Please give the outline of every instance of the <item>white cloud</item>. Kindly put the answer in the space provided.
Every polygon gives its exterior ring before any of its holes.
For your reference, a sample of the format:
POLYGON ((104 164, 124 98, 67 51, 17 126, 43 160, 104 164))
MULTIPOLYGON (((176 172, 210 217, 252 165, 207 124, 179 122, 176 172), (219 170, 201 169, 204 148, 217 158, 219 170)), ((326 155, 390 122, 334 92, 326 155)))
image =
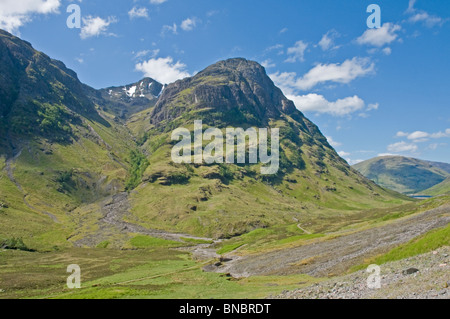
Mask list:
POLYGON ((168 25, 164 25, 162 28, 161 35, 163 36, 168 32, 172 32, 173 34, 177 34, 177 25, 174 23, 172 26, 168 25))
POLYGON ((113 17, 108 17, 107 19, 103 19, 99 17, 87 16, 88 17, 82 19, 83 21, 83 26, 81 30, 80 36, 82 39, 86 39, 91 37, 98 36, 105 34, 108 28, 112 23, 116 23, 118 21, 113 17))
POLYGON ((335 38, 339 37, 340 36, 338 32, 334 30, 331 30, 324 34, 321 40, 318 44, 324 52, 325 51, 332 49, 337 49, 338 47, 339 46, 335 46, 334 42, 335 38))
POLYGON ((392 51, 392 49, 388 47, 385 48, 381 51, 386 55, 391 55, 392 51))
POLYGON ((167 1, 168 0, 150 0, 150 3, 153 4, 158 5, 163 3, 167 1))
POLYGON ((369 104, 367 108, 367 111, 376 110, 378 110, 379 106, 379 103, 374 103, 376 104, 369 104))
POLYGON ((160 50, 158 49, 154 49, 156 50, 144 50, 137 52, 132 52, 133 56, 134 54, 134 59, 140 60, 141 59, 149 56, 152 58, 156 57, 159 54, 160 50))
POLYGON ((343 144, 336 141, 334 141, 332 137, 328 136, 326 136, 326 138, 328 142, 331 146, 335 148, 340 146, 343 144))
POLYGON ((407 143, 403 141, 401 142, 395 143, 388 146, 387 149, 390 152, 397 152, 395 153, 402 152, 415 152, 418 150, 418 146, 415 144, 411 143, 407 143))
POLYGON ((0 28, 13 33, 17 33, 19 28, 28 22, 32 21, 33 15, 40 14, 60 13, 58 10, 61 4, 61 0, 0 0, 0 28))
POLYGON ((352 166, 362 162, 365 160, 359 159, 353 160, 348 158, 348 159, 345 160, 349 163, 347 164, 350 164, 352 166))
POLYGON ((307 44, 302 41, 297 41, 294 46, 287 49, 287 54, 289 57, 285 61, 285 62, 294 63, 298 61, 304 62, 304 54, 308 46, 308 44, 307 44))
POLYGON ((427 138, 429 137, 429 134, 425 132, 420 131, 416 131, 416 132, 409 134, 408 137, 409 140, 417 140, 427 138))
POLYGON ((351 155, 352 154, 344 151, 340 151, 339 150, 338 155, 342 157, 347 157, 351 155))
POLYGON ((426 26, 430 28, 435 26, 436 25, 442 25, 444 21, 441 17, 431 15, 426 12, 419 12, 421 13, 417 13, 410 17, 408 21, 412 22, 413 23, 421 22, 425 24, 426 26))
POLYGON ((399 137, 405 137, 409 140, 411 140, 417 143, 420 142, 424 142, 431 138, 434 139, 445 138, 450 137, 450 128, 443 131, 442 131, 434 133, 430 133, 422 131, 417 131, 410 133, 403 132, 401 131, 397 132, 396 136, 399 137))
POLYGON ((139 8, 135 6, 128 12, 130 19, 139 18, 147 18, 149 17, 148 13, 148 9, 144 7, 140 8, 139 8))
POLYGON ((415 9, 414 6, 416 2, 416 0, 410 0, 409 3, 408 10, 407 8, 406 13, 411 14, 410 18, 408 20, 409 22, 416 23, 421 22, 426 26, 430 28, 435 26, 437 25, 441 25, 447 20, 445 20, 438 16, 431 15, 424 11, 415 9))
POLYGON ((277 44, 272 46, 271 46, 265 49, 265 52, 269 52, 275 50, 282 49, 284 46, 281 44, 277 44))
POLYGON ((287 98, 293 101, 297 108, 298 109, 303 112, 311 112, 324 113, 329 114, 335 116, 343 116, 348 115, 357 111, 363 110, 365 106, 365 102, 360 98, 358 96, 348 97, 334 101, 328 101, 324 96, 313 93, 305 95, 287 95, 287 98))
POLYGON ((180 79, 191 76, 186 70, 186 65, 178 61, 175 64, 172 57, 167 57, 165 58, 153 58, 148 60, 141 63, 136 64, 135 68, 137 72, 138 71, 143 72, 146 77, 150 77, 164 84, 168 84, 180 79))
POLYGON ((390 23, 385 23, 381 28, 375 29, 369 29, 364 32, 362 36, 357 39, 357 43, 364 45, 370 45, 378 47, 381 47, 387 44, 389 44, 396 40, 398 36, 397 32, 401 30, 401 27, 398 25, 390 23))
POLYGON ((298 79, 296 73, 279 73, 279 72, 269 75, 275 83, 282 88, 285 93, 290 94, 295 90, 308 90, 321 83, 330 82, 341 83, 346 84, 359 77, 364 76, 374 71, 374 64, 367 58, 360 58, 356 57, 352 59, 344 61, 342 64, 318 64, 302 77, 298 79))
POLYGON ((268 68, 272 68, 276 66, 271 59, 268 59, 262 62, 261 63, 262 66, 267 69, 268 68))
POLYGON ((196 19, 194 18, 188 18, 183 21, 182 22, 180 26, 184 31, 189 31, 193 30, 196 26, 196 19))
POLYGON ((409 13, 411 13, 415 11, 414 5, 415 5, 416 0, 409 0, 408 10, 407 8, 406 12, 409 13))

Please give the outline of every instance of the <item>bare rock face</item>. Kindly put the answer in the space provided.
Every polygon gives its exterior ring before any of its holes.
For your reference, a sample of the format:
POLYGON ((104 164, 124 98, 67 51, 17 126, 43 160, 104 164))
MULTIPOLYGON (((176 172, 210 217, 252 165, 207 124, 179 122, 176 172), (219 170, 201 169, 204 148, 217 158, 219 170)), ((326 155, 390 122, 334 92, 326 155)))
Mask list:
POLYGON ((157 125, 164 121, 170 121, 193 111, 202 113, 204 111, 209 113, 203 121, 208 122, 228 124, 237 123, 246 123, 250 125, 266 124, 269 119, 279 118, 282 113, 289 115, 297 111, 292 101, 288 100, 267 75, 264 68, 256 62, 246 60, 241 58, 236 58, 218 62, 202 71, 193 77, 181 80, 169 85, 165 88, 152 113, 152 123, 157 125))

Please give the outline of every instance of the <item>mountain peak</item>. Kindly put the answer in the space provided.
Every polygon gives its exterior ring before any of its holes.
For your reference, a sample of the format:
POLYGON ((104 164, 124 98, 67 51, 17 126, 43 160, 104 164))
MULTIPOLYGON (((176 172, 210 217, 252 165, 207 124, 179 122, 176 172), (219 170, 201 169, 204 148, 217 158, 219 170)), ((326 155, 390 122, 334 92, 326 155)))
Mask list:
POLYGON ((288 100, 268 76, 264 68, 256 62, 240 58, 234 58, 215 63, 192 77, 184 79, 168 85, 164 90, 152 113, 152 123, 157 124, 163 121, 170 121, 183 116, 191 111, 198 113, 209 112, 209 118, 214 118, 213 122, 219 121, 225 124, 236 121, 252 124, 260 124, 267 123, 270 118, 279 118, 282 113, 291 114, 297 111, 292 101, 288 100))
POLYGON ((136 113, 151 107, 154 106, 163 89, 163 85, 150 77, 146 77, 135 83, 122 86, 113 86, 99 90, 99 94, 95 96, 97 103, 102 105, 103 109, 122 118, 126 118, 136 113))

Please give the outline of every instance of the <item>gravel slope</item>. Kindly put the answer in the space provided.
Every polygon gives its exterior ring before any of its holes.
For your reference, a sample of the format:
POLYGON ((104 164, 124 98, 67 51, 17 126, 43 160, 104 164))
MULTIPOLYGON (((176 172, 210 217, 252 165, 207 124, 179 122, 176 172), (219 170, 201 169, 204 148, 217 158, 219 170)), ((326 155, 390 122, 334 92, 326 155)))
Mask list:
POLYGON ((339 277, 304 288, 291 291, 285 291, 279 295, 268 297, 276 299, 384 299, 450 299, 450 247, 446 246, 433 252, 381 265, 381 289, 370 289, 367 285, 367 279, 371 274, 363 270, 346 276, 339 277), (409 275, 404 272, 412 268, 420 270, 409 275))
POLYGON ((204 270, 225 273, 229 273, 234 277, 246 277, 258 275, 282 275, 303 273, 318 277, 329 277, 343 274, 353 265, 362 263, 365 258, 385 252, 401 244, 405 243, 434 229, 446 226, 450 221, 450 205, 447 204, 438 208, 397 220, 381 226, 341 236, 333 239, 317 241, 311 244, 254 255, 240 256, 236 255, 226 256, 232 260, 218 267, 209 266, 204 270))

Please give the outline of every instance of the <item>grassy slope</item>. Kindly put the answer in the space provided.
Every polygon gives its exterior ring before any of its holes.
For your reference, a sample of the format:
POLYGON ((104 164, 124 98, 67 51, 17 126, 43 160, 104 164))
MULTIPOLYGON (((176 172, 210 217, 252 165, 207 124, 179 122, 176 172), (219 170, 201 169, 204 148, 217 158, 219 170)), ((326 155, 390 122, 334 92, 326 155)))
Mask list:
POLYGON ((450 192, 450 177, 449 177, 441 183, 436 185, 431 188, 421 192, 420 193, 424 195, 435 196, 446 194, 449 194, 450 192))
POLYGON ((30 248, 42 250, 52 249, 53 246, 66 247, 71 246, 67 239, 71 234, 78 232, 78 226, 70 212, 81 206, 86 205, 123 189, 124 182, 127 176, 127 165, 126 161, 129 143, 126 134, 121 134, 122 140, 116 136, 125 130, 115 125, 108 128, 94 122, 87 122, 95 130, 96 134, 82 128, 78 128, 78 140, 66 145, 49 143, 44 140, 36 140, 28 142, 24 145, 21 154, 13 165, 15 179, 22 187, 23 193, 11 182, 4 167, 6 159, 2 158, 0 176, 0 201, 6 201, 8 208, 1 208, 0 238, 21 237, 30 248), (51 213, 58 219, 57 224, 43 212, 51 213), (32 208, 26 205, 23 198, 26 194, 26 201, 32 208), (63 181, 61 175, 67 176, 63 181))
MULTIPOLYGON (((170 154, 171 149, 169 134, 154 131, 148 121, 149 111, 145 111, 132 117, 127 125, 138 136, 149 130, 152 132, 143 146, 150 164, 143 176, 144 183, 131 193, 132 212, 139 219, 141 224, 147 227, 183 232, 204 236, 227 237, 241 234, 259 228, 277 225, 287 225, 311 215, 316 219, 345 212, 354 213, 373 208, 390 207, 404 203, 407 199, 393 192, 384 190, 362 178, 359 174, 340 165, 333 150, 326 147, 320 149, 315 142, 305 143, 301 148, 305 169, 293 169, 280 179, 267 183, 259 177, 259 167, 241 167, 234 165, 226 165, 227 170, 234 178, 225 179, 219 166, 178 165, 171 163, 170 154), (255 176, 249 175, 249 170, 255 172, 255 176), (170 182, 181 177, 181 181, 170 182), (165 186, 168 181, 171 186, 165 186)), ((279 121, 274 125, 286 128, 286 122, 279 121)), ((288 148, 284 148, 287 157, 294 157, 288 148)), ((312 139, 302 133, 301 139, 305 141, 312 139)))
POLYGON ((365 176, 383 187, 391 189, 404 194, 415 194, 431 187, 443 181, 449 174, 432 163, 415 159, 394 156, 376 158, 354 165, 355 169, 365 176))

